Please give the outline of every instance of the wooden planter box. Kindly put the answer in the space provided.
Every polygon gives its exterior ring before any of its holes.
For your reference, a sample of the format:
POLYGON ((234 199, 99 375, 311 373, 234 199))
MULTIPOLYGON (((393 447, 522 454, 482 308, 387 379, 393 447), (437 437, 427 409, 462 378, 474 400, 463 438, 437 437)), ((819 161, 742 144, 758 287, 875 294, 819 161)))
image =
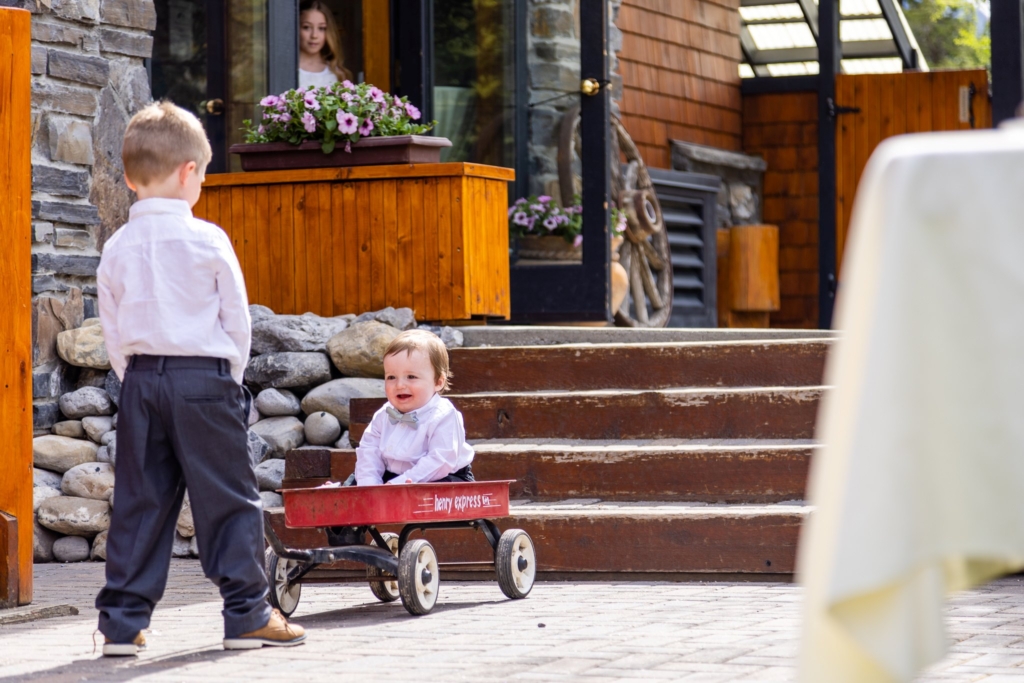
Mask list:
POLYGON ((209 175, 193 213, 222 227, 232 240, 244 274, 250 302, 265 305, 280 314, 312 313, 331 316, 375 310, 388 306, 413 308, 419 321, 453 321, 492 317, 506 319, 510 315, 508 232, 507 224, 508 182, 514 179, 513 170, 467 163, 426 164, 309 169, 209 175))
POLYGON ((298 145, 293 145, 286 142, 238 144, 232 145, 229 152, 240 156, 243 171, 253 171, 397 164, 424 163, 439 163, 442 149, 452 145, 448 138, 414 135, 363 138, 351 145, 351 151, 346 151, 343 144, 338 145, 331 154, 324 154, 319 142, 304 142, 298 145))

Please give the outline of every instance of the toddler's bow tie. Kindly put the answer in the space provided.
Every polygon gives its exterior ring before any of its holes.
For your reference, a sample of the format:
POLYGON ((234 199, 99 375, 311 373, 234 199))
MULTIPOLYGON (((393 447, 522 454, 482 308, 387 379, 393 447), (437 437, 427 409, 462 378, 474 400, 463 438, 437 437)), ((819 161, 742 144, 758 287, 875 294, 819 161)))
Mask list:
POLYGON ((392 424, 404 423, 410 426, 414 429, 418 427, 418 419, 413 413, 404 414, 389 405, 386 410, 389 419, 392 424))

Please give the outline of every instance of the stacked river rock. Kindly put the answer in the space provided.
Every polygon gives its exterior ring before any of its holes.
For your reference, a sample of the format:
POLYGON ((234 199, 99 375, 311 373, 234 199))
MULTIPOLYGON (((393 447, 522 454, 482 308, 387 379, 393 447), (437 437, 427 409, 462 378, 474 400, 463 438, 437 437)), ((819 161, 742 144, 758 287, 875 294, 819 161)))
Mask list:
MULTIPOLYGON (((276 315, 265 306, 250 306, 253 323, 252 355, 245 373, 245 382, 255 397, 249 417, 249 455, 257 473, 263 504, 267 507, 281 505, 279 490, 284 473, 285 453, 295 448, 332 446, 348 448, 349 401, 356 397, 384 397, 382 356, 385 348, 400 331, 417 326, 412 310, 388 308, 367 314, 324 318, 309 313, 301 315, 276 315)), ((58 336, 58 353, 65 363, 81 369, 76 389, 59 397, 62 420, 34 439, 35 562, 105 559, 107 534, 114 497, 117 411, 120 383, 110 366, 98 320, 92 319, 58 336)), ((197 544, 187 493, 177 524, 173 554, 178 557, 197 556, 197 544)), ((455 329, 423 326, 439 335, 450 349, 462 345, 462 334, 455 329)))

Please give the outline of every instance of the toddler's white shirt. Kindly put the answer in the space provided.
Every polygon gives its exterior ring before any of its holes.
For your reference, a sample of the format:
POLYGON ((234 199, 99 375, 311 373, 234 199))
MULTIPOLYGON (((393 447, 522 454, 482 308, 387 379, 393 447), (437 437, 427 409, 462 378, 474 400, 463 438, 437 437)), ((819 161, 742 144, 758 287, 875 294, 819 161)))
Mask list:
POLYGON ((387 413, 389 402, 375 413, 356 450, 355 478, 359 485, 380 485, 386 470, 402 476, 394 481, 409 479, 416 483, 435 481, 463 468, 472 462, 474 455, 472 447, 466 443, 465 430, 462 416, 449 400, 436 393, 425 406, 406 414, 416 416, 417 422, 415 427, 402 421, 393 425, 387 413))
POLYGON ((106 242, 97 274, 99 309, 106 346, 112 367, 122 379, 130 355, 196 356, 222 358, 229 360, 233 378, 241 384, 250 349, 251 323, 244 280, 236 255, 225 232, 213 224, 194 218, 187 201, 175 199, 153 198, 136 202, 129 210, 129 221, 106 242))

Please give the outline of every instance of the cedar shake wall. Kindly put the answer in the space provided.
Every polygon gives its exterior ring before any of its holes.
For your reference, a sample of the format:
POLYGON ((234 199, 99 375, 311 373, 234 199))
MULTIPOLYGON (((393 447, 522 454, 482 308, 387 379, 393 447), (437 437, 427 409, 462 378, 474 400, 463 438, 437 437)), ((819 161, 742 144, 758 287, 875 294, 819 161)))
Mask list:
POLYGON ((647 164, 654 167, 671 168, 670 138, 732 150, 740 150, 742 141, 740 81, 737 68, 741 60, 739 0, 623 0, 616 24, 623 34, 619 62, 623 85, 621 107, 623 122, 641 151, 647 164))
POLYGON ((743 96, 743 152, 761 156, 768 162, 764 179, 763 222, 779 226, 780 231, 779 266, 780 270, 781 310, 771 314, 771 327, 816 328, 818 321, 818 207, 817 140, 817 94, 813 92, 800 93, 751 95, 743 96))

